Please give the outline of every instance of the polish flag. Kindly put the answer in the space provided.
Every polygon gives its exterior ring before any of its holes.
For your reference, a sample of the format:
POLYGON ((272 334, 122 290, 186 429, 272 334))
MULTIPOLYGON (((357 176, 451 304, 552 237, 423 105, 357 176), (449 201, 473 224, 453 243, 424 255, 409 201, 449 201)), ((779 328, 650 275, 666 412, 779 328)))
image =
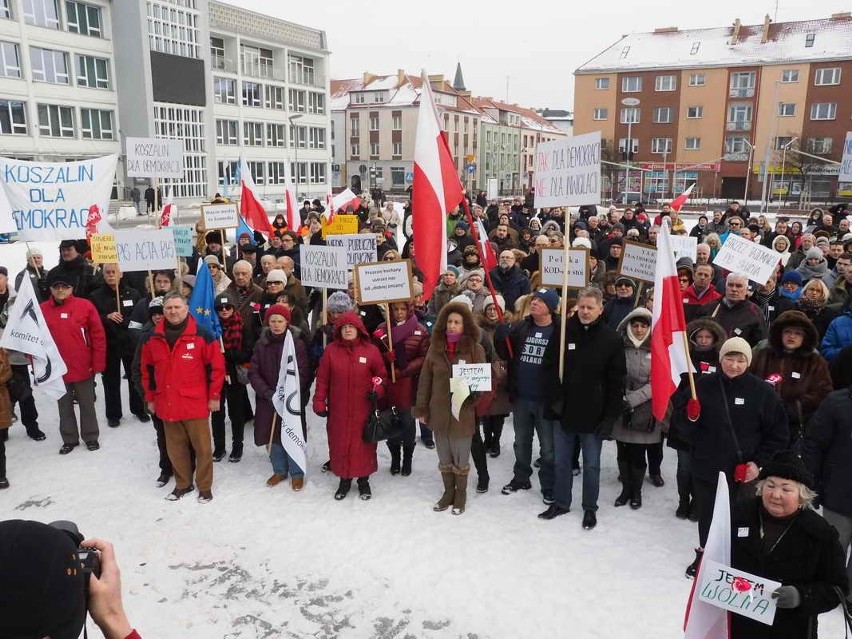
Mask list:
POLYGON ((113 229, 106 219, 103 219, 99 206, 94 204, 89 207, 87 214, 86 227, 85 231, 87 242, 91 243, 91 235, 101 233, 108 233, 113 231, 113 229))
POLYGON ((478 241, 480 245, 480 254, 482 258, 483 266, 489 272, 499 264, 490 240, 481 220, 477 219, 475 223, 477 229, 478 241))
POLYGON ((249 226, 271 237, 274 230, 268 218, 266 211, 260 203, 257 193, 256 186, 249 168, 244 156, 240 156, 240 177, 241 187, 240 210, 241 215, 245 218, 249 226))
POLYGON ((343 191, 331 199, 330 209, 331 215, 327 217, 328 222, 331 223, 334 214, 340 211, 345 211, 348 206, 351 205, 355 208, 360 207, 360 198, 350 189, 348 188, 343 191))
POLYGON ((284 166, 285 192, 286 216, 288 230, 298 233, 302 225, 295 194, 295 188, 293 178, 290 169, 290 165, 289 158, 285 157, 284 166))
POLYGON ((171 216, 175 208, 173 201, 173 193, 170 187, 168 191, 161 215, 160 224, 161 227, 169 226, 171 220, 171 216))
POLYGON ((681 208, 687 201, 696 183, 693 183, 681 194, 675 198, 670 202, 670 206, 672 210, 679 212, 681 208))
POLYGON ((709 559, 724 566, 731 566, 731 518, 729 488, 724 473, 719 474, 712 521, 702 559, 693 583, 687 606, 684 624, 684 639, 727 639, 730 635, 730 612, 697 599, 696 591, 700 586, 705 565, 709 559))
POLYGON ((670 221, 664 216, 657 241, 657 255, 654 288, 651 347, 651 374, 652 412, 658 420, 663 420, 671 396, 679 385, 682 374, 692 369, 687 350, 685 337, 686 323, 675 261, 670 239, 670 221))
POLYGON ((446 220, 448 212, 461 203, 463 191, 450 150, 441 131, 439 117, 428 78, 423 72, 414 155, 414 175, 412 201, 415 259, 424 276, 423 289, 424 299, 429 299, 446 264, 447 244, 446 220))

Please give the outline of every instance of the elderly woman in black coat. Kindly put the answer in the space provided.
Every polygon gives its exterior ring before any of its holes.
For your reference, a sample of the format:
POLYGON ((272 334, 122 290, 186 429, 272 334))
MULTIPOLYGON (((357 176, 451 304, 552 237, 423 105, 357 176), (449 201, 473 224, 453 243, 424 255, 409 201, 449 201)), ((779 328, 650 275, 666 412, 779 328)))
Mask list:
POLYGON ((817 639, 817 616, 836 607, 847 596, 849 585, 845 568, 845 554, 840 545, 837 531, 813 510, 812 505, 816 495, 811 489, 813 479, 802 460, 793 453, 786 451, 774 456, 761 470, 757 487, 757 496, 735 507, 732 519, 732 567, 782 583, 772 595, 776 600, 777 610, 772 627, 735 613, 731 618, 731 639, 817 639))

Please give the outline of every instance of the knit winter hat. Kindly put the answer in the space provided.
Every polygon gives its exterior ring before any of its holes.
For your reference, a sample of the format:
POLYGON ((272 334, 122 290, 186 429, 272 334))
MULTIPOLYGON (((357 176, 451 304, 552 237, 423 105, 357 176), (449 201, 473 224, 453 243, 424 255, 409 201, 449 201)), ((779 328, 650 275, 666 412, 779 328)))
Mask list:
POLYGON ((187 274, 181 277, 181 282, 191 288, 194 288, 196 283, 196 276, 187 274))
POLYGON ((291 319, 291 311, 286 305, 279 303, 275 303, 268 307, 265 312, 264 319, 264 324, 268 325, 270 318, 274 315, 281 315, 290 325, 291 319))
POLYGON ((559 297, 555 289, 543 288, 537 290, 532 294, 533 298, 537 298, 543 301, 547 306, 551 313, 555 313, 559 305, 559 297))
POLYGON ((790 480, 798 482, 809 488, 813 488, 813 476, 808 470, 803 460, 792 451, 783 451, 774 455, 772 459, 760 469, 759 479, 763 480, 769 477, 776 477, 790 480))
POLYGON ((726 354, 742 354, 746 358, 748 367, 750 366, 752 361, 752 349, 746 340, 740 337, 734 337, 726 340, 720 349, 719 354, 720 361, 726 354))
POLYGON ((816 247, 807 250, 805 255, 806 259, 814 259, 823 260, 823 254, 822 250, 816 247))
POLYGON ((592 246, 591 242, 589 238, 579 237, 574 239, 572 243, 572 247, 577 248, 582 247, 591 250, 592 246))
POLYGON ((471 311, 473 308, 473 302, 470 296, 463 293, 450 299, 448 303, 461 303, 467 306, 471 311))
POLYGON ((342 291, 338 291, 331 294, 328 298, 326 308, 328 312, 337 313, 343 313, 352 310, 352 302, 348 294, 342 291))
POLYGON ((208 255, 204 257, 204 262, 208 264, 214 264, 218 266, 222 266, 217 255, 208 255))
POLYGON ((149 316, 156 313, 163 314, 164 301, 164 297, 159 296, 154 298, 149 302, 148 307, 149 316))
POLYGON ((214 230, 206 233, 205 236, 205 240, 207 244, 215 243, 218 244, 222 244, 222 236, 220 230, 214 230))
POLYGON ((459 220, 455 225, 455 229, 459 229, 460 228, 466 231, 470 228, 467 222, 463 220, 459 220))
POLYGON ((496 294, 493 298, 489 296, 486 301, 485 306, 486 311, 489 306, 494 306, 494 298, 496 298, 497 306, 500 308, 501 312, 505 312, 506 308, 505 300, 502 295, 496 294))
POLYGON ((459 276, 460 272, 458 268, 452 265, 448 265, 444 271, 443 270, 442 275, 447 273, 451 273, 455 275, 457 279, 459 276))
POLYGON ((287 277, 283 270, 279 269, 271 269, 267 274, 266 279, 266 283, 273 282, 278 282, 287 283, 287 277))
POLYGON ((795 282, 800 288, 802 285, 803 279, 800 273, 796 271, 788 271, 783 275, 781 283, 782 285, 788 282, 795 282))

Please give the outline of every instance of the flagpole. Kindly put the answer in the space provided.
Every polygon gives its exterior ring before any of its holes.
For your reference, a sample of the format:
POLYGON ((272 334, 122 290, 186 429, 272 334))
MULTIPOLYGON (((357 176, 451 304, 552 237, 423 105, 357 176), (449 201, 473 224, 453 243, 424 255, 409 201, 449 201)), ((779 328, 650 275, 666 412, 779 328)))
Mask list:
MULTIPOLYGON (((28 241, 24 241, 27 249, 28 257, 31 257, 31 249, 28 241)), ((33 268, 35 269, 37 276, 40 280, 42 276, 39 271, 38 267, 33 264, 33 268)))
MULTIPOLYGON (((322 326, 324 327, 328 323, 327 310, 327 300, 328 302, 327 288, 322 288, 322 326)), ((323 348, 327 347, 327 332, 323 329, 323 348)))
MULTIPOLYGON (((692 400, 697 400, 697 395, 693 371, 690 365, 687 370, 692 400)), ((689 346, 688 337, 685 331, 682 333, 684 344, 684 349, 688 356, 689 353, 689 346)))
POLYGON ((120 276, 119 279, 116 283, 116 287, 115 289, 116 295, 117 311, 120 315, 121 313, 120 288, 120 276))
POLYGON ((565 225, 565 235, 563 261, 562 303, 562 311, 560 317, 559 379, 562 383, 564 373, 565 355, 565 345, 567 322, 567 314, 565 310, 567 306, 569 267, 570 235, 571 215, 569 210, 565 225))
POLYGON ((273 442, 275 430, 278 424, 279 418, 277 411, 275 411, 272 423, 270 430, 270 434, 269 439, 267 446, 267 455, 271 454, 271 446, 273 442))

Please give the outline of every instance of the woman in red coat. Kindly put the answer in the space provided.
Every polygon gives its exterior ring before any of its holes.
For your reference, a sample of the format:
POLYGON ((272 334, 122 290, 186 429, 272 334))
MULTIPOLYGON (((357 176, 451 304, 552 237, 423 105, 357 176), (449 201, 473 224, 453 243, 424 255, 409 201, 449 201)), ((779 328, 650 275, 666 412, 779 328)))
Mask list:
POLYGON ((327 348, 320 362, 313 401, 313 411, 320 416, 326 416, 331 469, 341 480, 335 495, 336 500, 343 500, 350 490, 352 479, 357 477, 360 497, 364 500, 370 499, 369 475, 377 471, 376 444, 363 441, 363 433, 374 401, 384 396, 385 365, 379 350, 372 342, 360 318, 352 311, 341 314, 334 327, 334 340, 327 348))

